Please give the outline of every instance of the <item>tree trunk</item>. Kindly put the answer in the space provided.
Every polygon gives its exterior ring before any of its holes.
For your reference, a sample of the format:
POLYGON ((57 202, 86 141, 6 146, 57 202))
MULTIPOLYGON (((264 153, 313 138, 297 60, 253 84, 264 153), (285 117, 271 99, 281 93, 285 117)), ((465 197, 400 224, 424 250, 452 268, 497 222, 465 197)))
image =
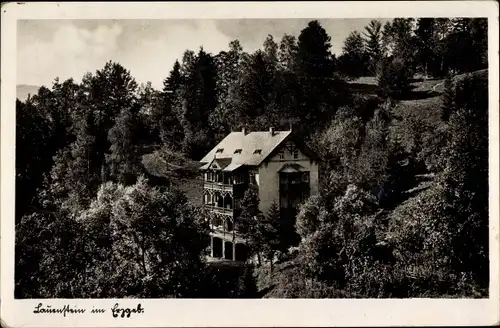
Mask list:
POLYGON ((261 265, 261 259, 260 252, 257 252, 258 263, 260 267, 261 265))

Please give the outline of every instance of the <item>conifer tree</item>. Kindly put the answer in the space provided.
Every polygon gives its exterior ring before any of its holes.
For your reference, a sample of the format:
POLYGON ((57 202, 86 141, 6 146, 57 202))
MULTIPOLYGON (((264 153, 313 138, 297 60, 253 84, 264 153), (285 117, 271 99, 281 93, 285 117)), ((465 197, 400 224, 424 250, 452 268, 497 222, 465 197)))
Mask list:
POLYGON ((138 138, 139 126, 139 117, 136 111, 124 109, 116 119, 114 127, 109 132, 108 137, 111 144, 109 154, 106 155, 106 162, 109 166, 110 172, 110 176, 120 183, 125 185, 129 185, 134 183, 140 171, 140 155, 138 138))
POLYGON ((333 72, 333 66, 331 60, 331 38, 317 20, 309 22, 308 26, 301 31, 298 40, 298 47, 297 51, 298 69, 299 73, 304 74, 306 78, 311 78, 331 77, 333 72))
POLYGON ((282 38, 279 45, 278 58, 281 71, 282 70, 291 72, 295 71, 295 66, 296 64, 298 47, 296 38, 291 35, 285 34, 282 38))
POLYGON ((382 26, 380 21, 376 20, 371 20, 368 26, 364 28, 366 33, 364 33, 365 39, 366 51, 369 57, 369 69, 371 74, 374 75, 376 74, 376 69, 379 62, 382 58, 384 56, 382 46, 382 26))
POLYGON ((234 105, 238 112, 240 118, 247 127, 252 123, 255 130, 264 128, 255 124, 255 120, 265 114, 267 106, 271 103, 272 99, 273 87, 274 80, 272 64, 266 60, 266 54, 259 50, 250 56, 249 61, 245 63, 246 68, 243 73, 238 82, 238 90, 234 100, 234 105))
POLYGON ((422 68, 425 75, 427 76, 431 67, 432 69, 432 64, 435 59, 435 55, 434 51, 436 38, 435 37, 435 18, 420 18, 417 20, 417 24, 415 32, 417 38, 418 50, 418 58, 419 64, 422 68))
POLYGON ((182 87, 181 64, 176 60, 168 77, 164 80, 163 85, 164 85, 157 102, 153 105, 152 122, 151 122, 156 128, 156 132, 163 144, 168 146, 172 150, 177 151, 181 149, 184 132, 178 116, 176 112, 176 102, 180 99, 179 91, 182 87))
MULTIPOLYGON (((299 96, 299 102, 301 106, 299 111, 301 123, 305 126, 327 121, 335 112, 335 108, 331 108, 335 98, 335 105, 343 104, 344 98, 340 92, 341 86, 338 80, 334 78, 334 65, 331 52, 331 38, 326 31, 317 20, 309 22, 307 27, 302 30, 298 38, 297 60, 296 71, 298 75, 301 88, 301 92, 299 96)), ((306 130, 304 127, 304 134, 306 130)))
POLYGON ((242 75, 242 65, 245 54, 238 40, 234 40, 229 43, 229 51, 222 51, 214 58, 217 69, 217 78, 216 82, 217 96, 217 106, 210 115, 209 120, 210 127, 214 134, 215 140, 220 140, 226 136, 237 123, 237 115, 232 98, 236 91, 238 78, 242 75))
POLYGON ((259 266, 261 263, 261 256, 260 254, 262 250, 261 239, 261 223, 264 217, 259 208, 260 201, 257 192, 251 188, 246 191, 242 200, 241 201, 241 212, 239 216, 235 221, 235 225, 237 229, 244 237, 247 241, 247 245, 251 254, 257 254, 259 266))
POLYGON ((21 102, 17 98, 16 103, 16 176, 16 195, 15 199, 16 203, 16 223, 20 219, 33 199, 36 195, 36 189, 40 187, 43 181, 43 176, 49 172, 52 164, 51 153, 49 149, 52 129, 50 122, 46 114, 30 99, 25 103, 21 102))
POLYGON ((347 76, 351 78, 356 78, 365 75, 368 67, 369 63, 365 50, 365 46, 364 41, 360 33, 356 31, 350 33, 348 37, 345 39, 343 47, 343 52, 338 61, 339 70, 347 76))
POLYGON ((182 147, 183 152, 189 157, 193 159, 199 159, 206 153, 213 143, 213 132, 210 128, 209 121, 210 114, 215 110, 217 103, 216 72, 216 66, 213 56, 202 49, 201 47, 196 56, 193 51, 186 51, 183 57, 183 61, 180 69, 182 85, 179 91, 178 97, 175 102, 175 111, 183 128, 184 137, 182 147))
POLYGON ((273 268, 274 260, 276 253, 281 252, 283 253, 286 252, 286 245, 282 239, 281 232, 282 234, 281 225, 281 218, 280 211, 279 207, 275 201, 271 205, 269 209, 267 214, 260 223, 261 228, 262 242, 264 254, 266 258, 270 263, 270 270, 272 274, 273 268))
POLYGON ((82 116, 76 123, 75 127, 76 135, 76 140, 68 147, 59 151, 54 160, 55 162, 51 172, 51 183, 49 192, 56 200, 57 204, 71 211, 78 211, 87 206, 97 191, 99 185, 102 181, 102 172, 103 168, 99 152, 99 145, 97 144, 96 121, 93 111, 89 111, 82 116))
POLYGON ((278 70, 276 74, 276 82, 274 85, 274 102, 272 106, 277 116, 273 123, 282 128, 288 128, 291 122, 298 119, 301 115, 301 109, 299 105, 302 92, 299 79, 297 72, 297 53, 298 49, 297 40, 294 36, 285 34, 280 41, 278 53, 278 70))

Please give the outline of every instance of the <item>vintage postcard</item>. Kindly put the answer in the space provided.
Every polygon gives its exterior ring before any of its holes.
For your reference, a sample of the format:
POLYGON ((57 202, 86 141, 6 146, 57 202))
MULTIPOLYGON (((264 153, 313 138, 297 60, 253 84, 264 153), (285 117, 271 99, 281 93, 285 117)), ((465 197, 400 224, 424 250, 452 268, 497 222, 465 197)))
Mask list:
POLYGON ((6 327, 55 327, 438 326, 499 325, 499 124, 498 3, 493 1, 387 2, 308 2, 3 3, 1 9, 1 324, 6 327))

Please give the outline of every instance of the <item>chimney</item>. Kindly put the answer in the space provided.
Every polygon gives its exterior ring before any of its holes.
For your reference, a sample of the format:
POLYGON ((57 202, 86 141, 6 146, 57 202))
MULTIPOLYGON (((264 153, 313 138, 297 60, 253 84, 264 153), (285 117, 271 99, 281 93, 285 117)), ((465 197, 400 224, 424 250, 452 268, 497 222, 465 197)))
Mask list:
POLYGON ((242 128, 242 132, 245 136, 247 133, 247 131, 245 127, 242 128))
POLYGON ((274 127, 270 127, 269 130, 270 135, 273 136, 275 135, 275 132, 274 127))

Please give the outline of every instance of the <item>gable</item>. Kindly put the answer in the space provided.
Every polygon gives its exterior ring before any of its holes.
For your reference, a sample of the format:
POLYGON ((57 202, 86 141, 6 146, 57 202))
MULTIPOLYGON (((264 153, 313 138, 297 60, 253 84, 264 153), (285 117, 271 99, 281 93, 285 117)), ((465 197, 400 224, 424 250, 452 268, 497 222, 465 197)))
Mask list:
POLYGON ((305 160, 310 159, 299 147, 296 143, 291 140, 288 140, 278 147, 272 155, 268 160, 271 161, 288 161, 301 160, 305 160))
POLYGON ((212 160, 201 167, 200 169, 204 170, 209 169, 222 170, 226 168, 231 162, 231 158, 213 158, 212 160))
POLYGON ((281 145, 274 150, 270 157, 266 159, 266 162, 269 161, 277 162, 282 161, 303 161, 305 160, 317 162, 319 161, 319 156, 318 156, 298 138, 291 136, 281 145))

